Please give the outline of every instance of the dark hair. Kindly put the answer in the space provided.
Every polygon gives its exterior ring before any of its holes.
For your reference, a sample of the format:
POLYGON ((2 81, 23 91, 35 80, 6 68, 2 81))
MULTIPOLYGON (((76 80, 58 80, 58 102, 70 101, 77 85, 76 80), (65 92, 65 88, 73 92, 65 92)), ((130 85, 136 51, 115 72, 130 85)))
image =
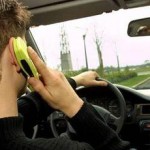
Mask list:
POLYGON ((18 2, 17 0, 0 0, 0 54, 1 54, 3 50, 6 46, 8 44, 9 40, 12 37, 16 37, 18 36, 23 37, 25 34, 26 30, 28 27, 30 23, 31 14, 23 4, 18 2))

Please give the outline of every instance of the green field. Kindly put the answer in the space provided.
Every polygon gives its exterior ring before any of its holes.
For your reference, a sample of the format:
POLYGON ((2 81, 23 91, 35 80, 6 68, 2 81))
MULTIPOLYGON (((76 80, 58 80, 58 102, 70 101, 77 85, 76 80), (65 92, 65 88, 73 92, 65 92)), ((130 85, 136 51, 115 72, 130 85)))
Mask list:
POLYGON ((123 86, 133 87, 139 83, 149 78, 150 76, 150 75, 139 75, 141 76, 134 77, 130 79, 123 81, 117 84, 125 85, 123 86))
POLYGON ((145 72, 150 71, 150 66, 146 66, 148 67, 139 67, 135 69, 137 70, 134 70, 138 73, 141 72, 145 72))

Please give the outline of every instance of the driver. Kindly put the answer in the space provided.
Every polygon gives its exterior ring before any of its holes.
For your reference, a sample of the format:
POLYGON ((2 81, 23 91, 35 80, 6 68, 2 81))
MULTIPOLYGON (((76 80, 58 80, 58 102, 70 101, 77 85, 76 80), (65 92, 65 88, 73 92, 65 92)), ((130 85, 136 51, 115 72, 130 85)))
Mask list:
MULTIPOLYGON (((129 148, 129 143, 120 139, 118 135, 104 122, 102 117, 97 114, 92 105, 87 102, 85 102, 80 98, 78 96, 68 82, 64 75, 60 72, 47 67, 38 56, 31 47, 28 48, 28 52, 40 75, 40 80, 38 80, 33 77, 26 79, 22 74, 19 67, 10 51, 12 45, 9 41, 11 37, 15 37, 20 36, 25 40, 25 33, 30 21, 31 14, 24 6, 15 0, 0 0, 0 149, 13 150, 82 150, 125 150, 129 148), (69 122, 75 130, 78 137, 80 138, 76 141, 65 137, 60 137, 48 139, 40 138, 34 139, 30 139, 26 137, 23 131, 23 123, 24 117, 18 113, 18 103, 17 99, 23 94, 27 85, 27 81, 41 97, 42 100, 47 103, 50 108, 56 109, 62 111, 66 115, 69 122)), ((87 86, 96 85, 106 85, 106 83, 99 81, 95 81, 95 79, 98 75, 94 72, 87 72, 72 78, 72 82, 74 82, 78 85, 83 85, 87 86), (85 75, 89 76, 89 80, 86 80, 85 75)), ((26 109, 26 103, 25 98, 22 102, 22 108, 26 109)), ((28 109, 29 113, 30 114, 33 110, 28 109)))

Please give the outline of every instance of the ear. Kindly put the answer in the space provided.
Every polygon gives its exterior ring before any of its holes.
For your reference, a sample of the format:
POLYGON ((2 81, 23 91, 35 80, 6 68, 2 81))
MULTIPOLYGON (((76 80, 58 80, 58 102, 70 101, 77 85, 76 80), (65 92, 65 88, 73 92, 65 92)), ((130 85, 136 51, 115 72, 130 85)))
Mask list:
POLYGON ((16 66, 17 73, 18 72, 19 72, 21 68, 20 67, 15 56, 13 45, 13 41, 14 39, 12 36, 9 41, 9 50, 11 55, 10 60, 11 58, 11 64, 16 66))

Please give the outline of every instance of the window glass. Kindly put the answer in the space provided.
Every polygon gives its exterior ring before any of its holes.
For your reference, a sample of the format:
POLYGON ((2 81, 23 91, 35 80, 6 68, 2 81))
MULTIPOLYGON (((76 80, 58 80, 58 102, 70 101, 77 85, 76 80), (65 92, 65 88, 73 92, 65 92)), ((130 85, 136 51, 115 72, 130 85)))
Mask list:
POLYGON ((140 19, 140 18, 149 17, 150 11, 150 7, 145 7, 143 8, 138 8, 134 9, 126 10, 113 11, 112 13, 106 13, 99 15, 60 23, 43 26, 35 27, 31 28, 32 33, 39 48, 44 59, 48 66, 52 68, 57 69, 64 72, 66 76, 73 76, 87 70, 96 70, 100 76, 107 79, 111 82, 139 89, 145 89, 150 88, 150 83, 149 79, 150 75, 150 36, 144 37, 129 37, 127 34, 128 25, 131 20, 140 19))

